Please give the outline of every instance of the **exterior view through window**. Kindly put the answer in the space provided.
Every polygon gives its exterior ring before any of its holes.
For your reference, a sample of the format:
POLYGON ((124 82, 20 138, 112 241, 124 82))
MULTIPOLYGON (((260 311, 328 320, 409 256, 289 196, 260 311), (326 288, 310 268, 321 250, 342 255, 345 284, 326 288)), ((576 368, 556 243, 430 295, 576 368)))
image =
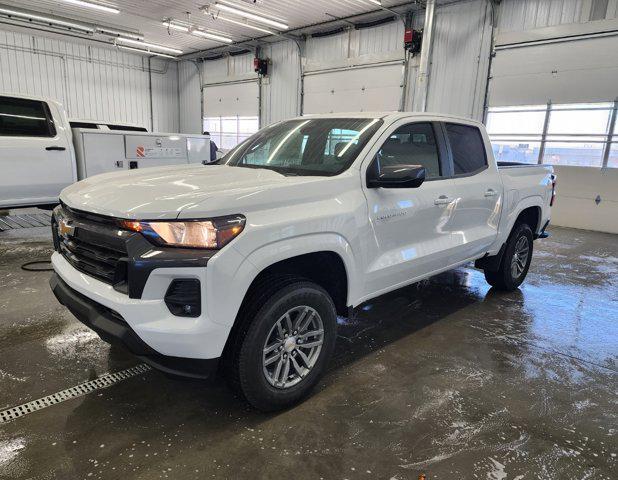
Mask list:
POLYGON ((498 161, 530 163, 531 164, 542 163, 554 165, 565 165, 618 168, 618 123, 614 121, 614 127, 612 132, 612 115, 616 115, 614 103, 592 103, 590 104, 570 104, 506 107, 490 108, 487 119, 487 127, 495 157, 498 161))
POLYGON ((231 166, 271 169, 287 175, 312 175, 329 176, 341 173, 350 166, 358 154, 382 123, 380 119, 354 118, 323 118, 321 119, 293 120, 280 123, 262 130, 228 154, 221 160, 231 166))
POLYGON ((54 137, 56 132, 50 116, 47 112, 47 108, 44 102, 18 98, 0 97, 0 136, 54 137))
POLYGON ((203 124, 203 131, 209 131, 211 139, 219 148, 226 149, 232 149, 259 130, 259 119, 257 116, 253 117, 231 116, 233 117, 205 117, 203 124))
POLYGON ((376 156, 379 166, 398 165, 420 165, 426 168, 426 178, 436 178, 441 176, 439 156, 432 123, 422 122, 424 123, 412 123, 399 127, 389 138, 383 145, 376 156))
POLYGON ((445 125, 452 153, 454 170, 454 175, 463 175, 477 172, 487 167, 487 160, 481 134, 478 128, 466 125, 448 123, 445 125))

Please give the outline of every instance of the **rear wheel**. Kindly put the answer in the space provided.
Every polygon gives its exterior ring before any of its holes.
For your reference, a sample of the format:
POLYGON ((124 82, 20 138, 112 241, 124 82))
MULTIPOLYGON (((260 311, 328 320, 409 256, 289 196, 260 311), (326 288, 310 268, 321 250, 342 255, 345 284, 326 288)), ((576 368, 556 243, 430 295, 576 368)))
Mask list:
POLYGON ((524 280, 528 272, 532 257, 533 249, 533 235, 529 225, 523 224, 516 225, 508 240, 501 262, 497 271, 484 270, 486 281, 494 287, 501 290, 512 291, 518 288, 524 280))
POLYGON ((294 404, 306 397, 321 377, 334 349, 336 336, 336 313, 334 304, 328 293, 317 284, 298 277, 288 277, 284 279, 276 279, 268 285, 279 285, 277 289, 268 288, 265 294, 258 294, 243 309, 243 318, 238 318, 245 325, 238 333, 234 348, 229 352, 231 372, 236 387, 249 403, 263 411, 278 410, 294 404))

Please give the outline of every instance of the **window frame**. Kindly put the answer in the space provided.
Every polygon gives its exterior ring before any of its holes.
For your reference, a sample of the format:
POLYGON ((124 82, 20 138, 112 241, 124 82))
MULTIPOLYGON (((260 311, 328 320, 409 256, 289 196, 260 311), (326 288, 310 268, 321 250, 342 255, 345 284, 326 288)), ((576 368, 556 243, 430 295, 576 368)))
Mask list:
POLYGON ((376 161, 377 153, 381 150, 383 146, 394 133, 401 128, 414 124, 429 124, 433 131, 437 149, 439 165, 441 176, 430 178, 426 178, 423 183, 435 181, 447 180, 450 177, 445 174, 448 172, 448 153, 444 135, 440 122, 436 121, 418 119, 418 120, 409 121, 391 126, 377 143, 378 147, 367 166, 365 174, 365 181, 366 183, 367 172, 371 171, 376 161))
POLYGON ((604 102, 584 102, 557 104, 550 102, 544 105, 503 107, 491 107, 486 110, 485 119, 486 124, 490 114, 505 111, 524 112, 543 111, 545 119, 543 131, 539 134, 529 135, 487 132, 493 147, 493 141, 515 141, 523 143, 538 143, 539 147, 536 162, 529 165, 553 165, 546 157, 546 147, 559 143, 584 143, 601 145, 600 160, 598 164, 589 163, 581 165, 565 164, 558 163, 557 166, 575 166, 583 168, 617 168, 609 164, 609 160, 613 149, 617 144, 618 127, 616 127, 618 114, 618 99, 604 102), (608 124, 605 133, 576 133, 572 132, 560 133, 551 133, 552 114, 564 111, 603 111, 608 113, 608 124))
POLYGON ((464 178, 477 175, 489 169, 489 162, 486 144, 485 143, 485 138, 480 128, 476 125, 462 122, 452 121, 444 121, 440 122, 444 137, 448 155, 449 173, 449 178, 453 179, 458 178, 464 178), (484 159, 484 166, 471 172, 455 174, 454 162, 454 158, 449 136, 446 128, 447 124, 458 125, 476 129, 478 132, 481 139, 481 144, 483 149, 484 159))
POLYGON ((0 137, 5 138, 55 138, 57 135, 57 131, 51 111, 47 102, 40 100, 28 98, 13 97, 4 95, 0 95, 0 101, 7 99, 15 101, 19 101, 37 103, 42 106, 43 113, 45 116, 45 124, 47 128, 47 135, 5 135, 0 132, 0 137))

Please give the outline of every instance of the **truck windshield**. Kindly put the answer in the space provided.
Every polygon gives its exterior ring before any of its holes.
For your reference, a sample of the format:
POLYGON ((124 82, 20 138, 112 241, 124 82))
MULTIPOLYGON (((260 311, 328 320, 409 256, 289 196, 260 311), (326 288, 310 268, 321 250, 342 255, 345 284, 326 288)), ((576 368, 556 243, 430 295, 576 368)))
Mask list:
POLYGON ((229 152, 220 162, 237 167, 270 169, 286 175, 300 175, 333 176, 345 171, 352 163, 365 145, 383 123, 381 119, 369 118, 322 118, 320 119, 299 119, 282 122, 261 130, 229 152))

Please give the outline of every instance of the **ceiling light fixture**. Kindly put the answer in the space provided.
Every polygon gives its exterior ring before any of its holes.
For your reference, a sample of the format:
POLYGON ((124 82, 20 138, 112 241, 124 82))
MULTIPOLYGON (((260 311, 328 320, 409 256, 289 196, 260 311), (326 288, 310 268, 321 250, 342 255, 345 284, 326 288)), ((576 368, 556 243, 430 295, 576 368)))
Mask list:
POLYGON ((216 41, 223 43, 233 43, 233 40, 231 38, 204 30, 194 26, 188 24, 184 24, 174 20, 167 20, 163 22, 163 25, 171 29, 210 39, 216 41))
POLYGON ((223 43, 233 43, 233 40, 230 38, 206 32, 201 30, 195 29, 190 32, 194 35, 199 36, 223 43))
POLYGON ((214 8, 235 14, 245 18, 253 20, 257 22, 269 25, 282 30, 286 30, 290 27, 288 25, 279 21, 275 20, 259 15, 249 12, 240 7, 233 4, 227 4, 228 2, 225 3, 221 0, 214 3, 214 8))
POLYGON ((96 3, 93 3, 82 0, 62 0, 66 3, 68 3, 83 7, 90 8, 102 11, 108 13, 116 14, 120 13, 120 10, 116 8, 96 3))
POLYGON ((145 47, 149 49, 154 49, 179 55, 184 52, 181 50, 156 44, 146 42, 127 38, 119 37, 117 41, 141 47, 145 47))
POLYGON ((17 10, 10 8, 5 8, 4 6, 0 6, 0 14, 30 21, 39 22, 55 26, 59 26, 73 29, 89 33, 94 33, 94 28, 90 25, 67 21, 58 18, 45 16, 24 11, 17 10))
POLYGON ((120 45, 115 45, 120 49, 125 50, 147 55, 153 55, 155 56, 168 58, 172 59, 177 60, 177 58, 171 55, 155 52, 154 52, 147 50, 143 50, 131 47, 128 47, 120 45))
MULTIPOLYGON (((276 33, 267 29, 244 22, 232 19, 218 15, 215 20, 220 20, 238 25, 249 28, 255 30, 263 32, 268 34, 275 35, 276 33)), ((204 12, 207 13, 209 12, 204 12)))
POLYGON ((189 34, 189 27, 187 26, 177 24, 170 21, 164 21, 162 24, 168 28, 171 29, 184 32, 189 34))

